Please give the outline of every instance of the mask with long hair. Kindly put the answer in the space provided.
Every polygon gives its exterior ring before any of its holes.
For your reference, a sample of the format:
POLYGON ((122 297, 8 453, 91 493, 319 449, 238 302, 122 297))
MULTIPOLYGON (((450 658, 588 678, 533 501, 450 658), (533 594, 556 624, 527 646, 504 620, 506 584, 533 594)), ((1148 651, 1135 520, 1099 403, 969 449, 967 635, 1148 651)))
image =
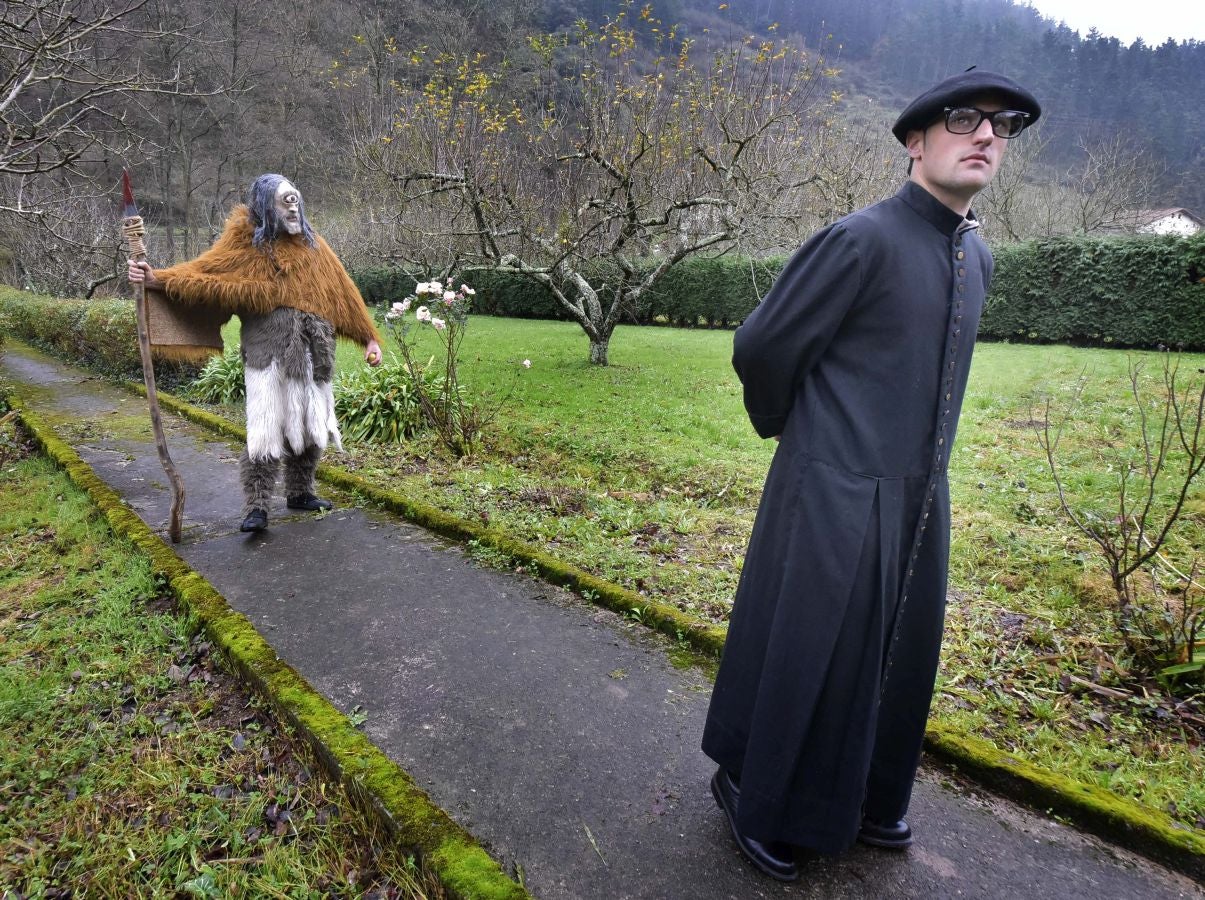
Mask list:
MULTIPOLYGON (((282 182, 289 181, 283 175, 268 173, 256 178, 248 192, 247 203, 254 228, 252 242, 255 247, 263 249, 265 245, 281 236, 288 234, 288 229, 278 210, 277 201, 277 192, 282 182)), ((304 204, 298 191, 298 208, 300 224, 300 233, 310 247, 315 247, 315 235, 304 214, 304 204)))

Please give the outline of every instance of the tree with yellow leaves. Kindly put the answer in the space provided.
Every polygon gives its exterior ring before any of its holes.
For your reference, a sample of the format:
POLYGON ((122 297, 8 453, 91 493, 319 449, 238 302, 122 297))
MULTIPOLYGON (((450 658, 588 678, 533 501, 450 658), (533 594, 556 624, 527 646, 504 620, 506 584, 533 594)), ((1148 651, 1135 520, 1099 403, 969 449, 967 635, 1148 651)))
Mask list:
POLYGON ((404 254, 436 274, 477 266, 521 274, 543 284, 590 338, 590 362, 606 366, 610 339, 617 324, 673 266, 694 254, 737 248, 791 203, 807 179, 798 171, 817 108, 829 104, 824 58, 777 38, 754 38, 706 50, 656 18, 651 7, 622 2, 616 15, 597 28, 581 21, 570 32, 532 37, 525 58, 490 62, 480 53, 405 53, 387 115, 357 115, 351 139, 358 173, 381 203, 391 204, 406 221, 404 254))

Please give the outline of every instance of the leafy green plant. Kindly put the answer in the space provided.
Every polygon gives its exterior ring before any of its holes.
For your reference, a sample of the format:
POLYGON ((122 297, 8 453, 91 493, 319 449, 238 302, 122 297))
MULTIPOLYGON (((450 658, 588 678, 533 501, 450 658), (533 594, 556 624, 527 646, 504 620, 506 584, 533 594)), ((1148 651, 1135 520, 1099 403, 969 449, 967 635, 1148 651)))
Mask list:
MULTIPOLYGON (((405 365, 392 358, 375 368, 358 367, 337 377, 333 387, 336 414, 345 439, 356 442, 396 443, 414 436, 426 423, 415 380, 405 365)), ((424 383, 421 374, 417 383, 424 383)))
POLYGON ((239 348, 235 346, 227 348, 223 354, 211 358, 205 365, 198 376, 185 390, 185 395, 200 402, 226 404, 245 400, 245 387, 244 366, 239 348))

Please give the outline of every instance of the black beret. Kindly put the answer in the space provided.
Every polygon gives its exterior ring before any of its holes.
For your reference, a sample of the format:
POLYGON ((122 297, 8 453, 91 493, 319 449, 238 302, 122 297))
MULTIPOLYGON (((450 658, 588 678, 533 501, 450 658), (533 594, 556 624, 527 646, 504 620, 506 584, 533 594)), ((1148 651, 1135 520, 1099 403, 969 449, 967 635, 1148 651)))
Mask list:
POLYGON ((1041 113, 1041 108, 1035 97, 1015 81, 1006 76, 973 68, 939 82, 912 101, 899 116, 892 128, 892 132, 901 143, 905 143, 909 130, 926 128, 941 115, 946 107, 956 107, 987 93, 1003 95, 1010 108, 1029 113, 1028 126, 1036 122, 1041 113))

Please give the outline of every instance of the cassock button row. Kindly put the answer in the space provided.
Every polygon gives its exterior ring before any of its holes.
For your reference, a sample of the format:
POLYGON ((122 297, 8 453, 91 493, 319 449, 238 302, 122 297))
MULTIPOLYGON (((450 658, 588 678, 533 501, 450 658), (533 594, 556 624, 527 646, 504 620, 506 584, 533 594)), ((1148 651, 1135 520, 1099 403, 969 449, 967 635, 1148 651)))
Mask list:
POLYGON ((946 393, 945 398, 946 401, 950 401, 952 396, 951 393, 946 393))
POLYGON ((960 278, 965 276, 966 272, 965 268, 960 267, 957 271, 957 273, 960 278))
POLYGON ((965 289, 965 285, 961 283, 960 282, 957 286, 957 287, 958 292, 962 293, 965 289))
POLYGON ((963 259, 965 255, 964 251, 959 250, 956 254, 956 258, 959 260, 963 259))

